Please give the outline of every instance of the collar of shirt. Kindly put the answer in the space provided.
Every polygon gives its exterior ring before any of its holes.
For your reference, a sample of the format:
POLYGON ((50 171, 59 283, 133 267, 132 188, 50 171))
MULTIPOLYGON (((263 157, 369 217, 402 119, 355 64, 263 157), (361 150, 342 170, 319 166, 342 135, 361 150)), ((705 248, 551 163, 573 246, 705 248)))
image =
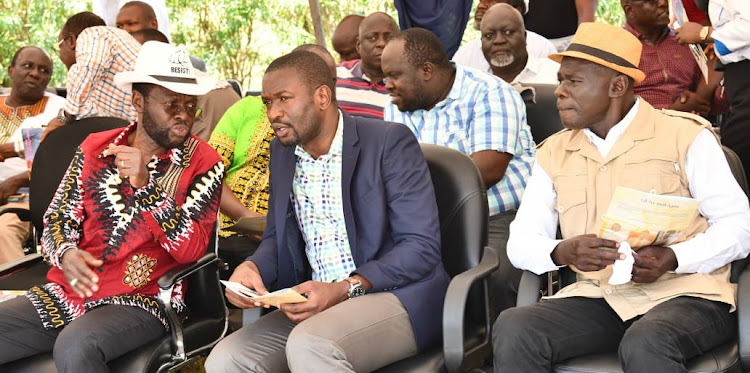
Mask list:
POLYGON ((603 158, 605 157, 619 138, 626 130, 633 121, 638 110, 640 98, 636 97, 635 103, 627 114, 614 126, 608 132, 605 139, 600 138, 589 129, 585 128, 583 132, 588 138, 591 144, 595 146, 603 158))
MULTIPOLYGON (((183 167, 185 168, 190 166, 190 152, 187 151, 186 147, 189 142, 185 141, 180 147, 172 148, 161 154, 155 155, 158 159, 163 160, 168 159, 177 166, 183 167)), ((128 146, 127 139, 130 134, 134 131, 137 126, 137 122, 133 122, 125 128, 122 131, 99 155, 99 158, 103 158, 107 156, 104 152, 112 146, 117 146, 121 145, 128 146)))
MULTIPOLYGON (((657 40, 657 44, 661 41, 667 36, 671 34, 672 34, 673 36, 674 32, 670 27, 666 26, 663 29, 661 34, 657 40)), ((626 23, 624 28, 635 36, 641 41, 643 42, 644 40, 641 34, 631 26, 627 23, 626 23)))
POLYGON ((363 72, 362 67, 362 63, 361 58, 360 60, 356 60, 356 61, 349 70, 354 77, 364 80, 370 83, 371 84, 373 84, 373 81, 363 72))
POLYGON ((300 159, 304 161, 322 161, 326 162, 335 156, 341 156, 343 148, 343 115, 340 109, 339 111, 339 116, 336 133, 327 153, 322 155, 316 160, 303 149, 301 145, 297 145, 295 148, 295 155, 300 159))

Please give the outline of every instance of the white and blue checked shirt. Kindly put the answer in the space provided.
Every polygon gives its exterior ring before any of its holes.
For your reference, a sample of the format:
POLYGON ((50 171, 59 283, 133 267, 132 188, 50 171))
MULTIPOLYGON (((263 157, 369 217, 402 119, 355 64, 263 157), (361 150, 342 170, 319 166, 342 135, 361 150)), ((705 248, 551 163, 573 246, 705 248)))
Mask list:
POLYGON ((521 97, 511 85, 498 78, 486 73, 454 64, 456 71, 454 83, 447 97, 429 110, 419 110, 411 112, 400 112, 394 104, 389 101, 384 110, 384 120, 405 124, 413 131, 419 142, 441 145, 455 149, 468 155, 485 150, 495 150, 499 152, 509 153, 513 156, 502 179, 487 190, 490 217, 504 211, 517 210, 535 158, 535 146, 526 119, 525 106, 521 97))
POLYGON ((296 164, 291 197, 299 226, 306 244, 306 254, 312 269, 312 280, 326 282, 337 281, 348 277, 356 269, 348 239, 343 210, 342 185, 343 116, 340 112, 338 127, 328 153, 314 159, 299 145, 295 148, 296 164))

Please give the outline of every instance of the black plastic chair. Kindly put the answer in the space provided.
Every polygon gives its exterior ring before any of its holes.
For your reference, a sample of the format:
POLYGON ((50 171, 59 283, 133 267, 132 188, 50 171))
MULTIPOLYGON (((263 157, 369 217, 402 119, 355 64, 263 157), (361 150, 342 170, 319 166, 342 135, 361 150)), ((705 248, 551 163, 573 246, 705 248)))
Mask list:
POLYGON ((452 278, 447 293, 443 311, 443 345, 380 369, 376 372, 460 372, 482 367, 491 352, 490 296, 488 290, 488 276, 498 268, 498 255, 494 249, 487 246, 488 209, 486 191, 477 168, 469 157, 452 149, 435 145, 422 144, 422 150, 429 167, 436 195, 441 227, 442 260, 446 270, 452 278))
MULTIPOLYGON (((29 190, 29 210, 16 208, 0 210, 0 214, 7 213, 16 213, 22 221, 31 221, 34 229, 33 241, 38 244, 43 227, 43 216, 56 191, 58 185, 68 167, 77 147, 89 134, 126 126, 128 121, 117 118, 92 117, 74 122, 49 133, 46 139, 39 146, 34 159, 34 166, 31 171, 29 190)), ((13 281, 8 282, 6 278, 8 274, 17 272, 21 269, 30 267, 41 261, 41 254, 33 253, 12 262, 0 266, 0 289, 25 289, 39 283, 35 280, 36 276, 24 275, 24 279, 18 278, 13 281)), ((46 274, 46 267, 39 267, 35 271, 42 271, 46 274)))
POLYGON ((227 81, 230 85, 235 91, 238 95, 239 97, 243 97, 243 94, 241 85, 239 81, 235 79, 227 79, 227 81))
MULTIPOLYGON (((160 290, 158 301, 166 312, 170 328, 169 335, 140 347, 107 364, 113 372, 156 372, 179 368, 207 353, 225 334, 227 329, 227 313, 218 276, 219 261, 216 255, 216 229, 206 252, 196 263, 177 268, 160 277, 158 283, 160 290), (171 308, 170 299, 174 282, 187 277, 189 282, 185 300, 190 309, 190 317, 183 323, 171 308)), ((50 133, 38 149, 32 169, 30 192, 32 196, 30 206, 32 221, 41 233, 42 217, 54 194, 71 160, 77 146, 91 133, 125 126, 128 122, 115 118, 87 118, 69 124, 50 133)), ((39 254, 27 256, 26 260, 13 266, 0 267, 0 280, 0 289, 24 289, 46 282, 45 277, 48 267, 39 254)), ((0 367, 1 372, 56 372, 51 352, 22 359, 0 367)))
MULTIPOLYGON (((703 355, 695 358, 687 362, 687 368, 689 372, 737 372, 750 370, 750 292, 750 267, 747 266, 748 258, 733 261, 731 269, 731 281, 738 284, 737 309, 739 332, 739 339, 722 345, 703 355)), ((580 373, 603 372, 621 373, 622 369, 616 352, 586 355, 570 359, 555 365, 553 371, 557 373, 580 373)), ((519 307, 536 303, 540 298, 543 282, 549 279, 550 274, 537 275, 529 271, 524 271, 519 288, 517 303, 519 307)), ((725 155, 731 170, 743 190, 747 194, 748 188, 741 162, 736 154, 728 148, 722 146, 725 155)), ((566 267, 558 271, 558 277, 559 289, 576 281, 576 273, 566 267)))
POLYGON ((560 118, 556 103, 557 98, 554 93, 557 86, 550 84, 523 84, 523 88, 532 88, 533 95, 523 95, 526 108, 527 122, 531 129, 533 139, 537 145, 551 135, 558 132, 564 128, 560 118))

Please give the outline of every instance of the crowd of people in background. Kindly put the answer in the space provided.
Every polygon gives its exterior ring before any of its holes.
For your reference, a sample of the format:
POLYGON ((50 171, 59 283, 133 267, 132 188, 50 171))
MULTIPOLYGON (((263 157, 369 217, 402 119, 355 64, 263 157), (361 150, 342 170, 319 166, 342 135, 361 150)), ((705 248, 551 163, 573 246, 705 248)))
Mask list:
MULTIPOLYGON (((618 351, 623 369, 635 372, 677 370, 686 361, 727 341, 735 327, 736 290, 729 282, 729 264, 750 254, 750 206, 721 151, 721 143, 737 153, 750 179, 750 83, 750 4, 740 0, 681 0, 679 9, 667 0, 620 0, 625 25, 594 23, 597 0, 479 0, 472 25, 481 35, 449 55, 437 35, 426 28, 400 29, 398 21, 385 12, 343 17, 331 36, 335 57, 323 46, 307 43, 281 55, 266 68, 260 96, 245 95, 225 79, 215 79, 208 65, 181 46, 171 45, 164 1, 96 2, 94 11, 71 15, 57 35, 57 53, 67 69, 66 97, 47 92, 53 65, 49 53, 33 45, 18 49, 10 65, 11 91, 0 97, 0 207, 28 207, 30 175, 21 130, 43 127, 42 141, 51 132, 85 118, 114 117, 128 121, 129 126, 92 135, 81 144, 46 213, 40 247, 51 267, 48 282, 0 305, 0 364, 51 350, 59 371, 101 371, 112 360, 165 333, 166 324, 155 301, 158 276, 182 263, 198 260, 218 219, 218 254, 227 265, 220 276, 261 292, 289 287, 308 297, 304 303, 287 304, 234 331, 214 348, 205 363, 208 372, 271 371, 371 371, 421 352, 441 341, 442 303, 450 279, 441 262, 440 229, 432 182, 419 144, 435 144, 466 154, 477 167, 488 198, 487 244, 498 252, 501 266, 491 276, 494 366, 496 372, 545 372, 561 360, 594 352, 618 351), (636 251, 630 283, 608 286, 612 263, 624 259, 619 243, 595 237, 615 188, 622 186, 651 193, 692 197, 700 202, 699 213, 677 241, 666 246, 646 246, 636 251), (523 270, 542 274, 568 265, 578 273, 579 281, 534 306, 514 307, 523 270), (545 139, 533 137, 527 117, 524 92, 539 85, 556 85, 557 110, 565 129, 545 139), (247 232, 229 230, 240 218, 267 218, 265 231, 247 232), (705 51, 707 66, 695 58, 695 50, 705 51), (127 335, 113 328, 124 321, 130 326, 127 335)), ((11 213, 0 215, 0 264, 18 259, 30 245, 31 225, 11 213)), ((226 290, 227 302, 238 309, 269 307, 226 290)), ((188 312, 180 285, 171 300, 179 312, 188 312)))

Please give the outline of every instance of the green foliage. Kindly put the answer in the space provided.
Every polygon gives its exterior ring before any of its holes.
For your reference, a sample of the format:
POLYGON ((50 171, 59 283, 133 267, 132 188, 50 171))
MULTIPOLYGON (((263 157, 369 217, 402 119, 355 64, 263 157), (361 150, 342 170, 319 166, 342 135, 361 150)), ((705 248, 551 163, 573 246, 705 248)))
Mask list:
MULTIPOLYGON (((246 89, 259 89, 263 72, 272 60, 301 44, 315 42, 315 38, 308 0, 269 1, 265 0, 166 0, 170 13, 170 26, 173 42, 186 45, 191 53, 204 59, 211 74, 219 78, 237 78, 246 89)), ((50 52, 55 65, 51 86, 64 86, 66 69, 52 49, 56 46, 58 33, 67 18, 76 13, 91 9, 91 3, 87 0, 46 1, 42 0, 3 0, 0 4, 0 83, 5 87, 11 85, 6 72, 12 56, 18 48, 27 45, 36 45, 50 52)), ((365 15, 377 11, 385 11, 397 19, 396 11, 392 0, 319 0, 327 46, 331 51, 330 38, 339 20, 348 14, 356 13, 365 15)), ((598 0, 597 21, 620 25, 624 22, 619 0, 598 0)), ((463 40, 467 41, 478 37, 478 32, 472 29, 473 20, 469 20, 463 40)))
POLYGON ((54 64, 54 70, 50 86, 64 86, 66 69, 57 56, 53 51, 57 46, 57 36, 67 18, 76 13, 83 11, 90 10, 90 2, 80 0, 64 1, 25 0, 3 0, 0 4, 0 86, 9 87, 10 83, 7 71, 12 57, 16 50, 24 46, 35 45, 47 51, 50 55, 54 64))
POLYGON ((596 16, 596 21, 598 22, 607 23, 620 26, 624 26, 625 22, 624 14, 622 8, 620 4, 620 0, 599 0, 596 16))

